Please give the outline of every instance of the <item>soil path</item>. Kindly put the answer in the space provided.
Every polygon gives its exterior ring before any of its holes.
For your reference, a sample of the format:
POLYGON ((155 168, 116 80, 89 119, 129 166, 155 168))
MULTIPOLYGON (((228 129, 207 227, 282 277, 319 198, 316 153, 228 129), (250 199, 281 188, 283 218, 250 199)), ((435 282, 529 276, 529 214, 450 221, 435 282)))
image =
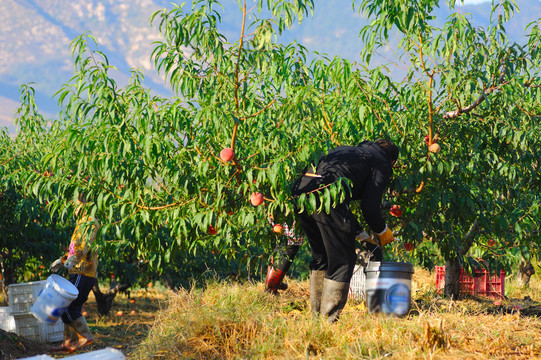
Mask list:
MULTIPOLYGON (((156 311, 164 307, 167 297, 167 291, 145 290, 133 291, 129 294, 120 294, 116 296, 111 313, 104 317, 98 317, 95 299, 92 292, 84 308, 87 314, 85 315, 92 333, 96 339, 95 343, 80 351, 85 352, 110 347, 118 349, 129 358, 134 349, 143 341, 153 324, 156 311)), ((50 353, 49 349, 52 344, 38 342, 21 337, 14 333, 10 333, 0 330, 0 360, 19 359, 42 354, 46 354, 59 358, 75 355, 71 354, 50 353)))

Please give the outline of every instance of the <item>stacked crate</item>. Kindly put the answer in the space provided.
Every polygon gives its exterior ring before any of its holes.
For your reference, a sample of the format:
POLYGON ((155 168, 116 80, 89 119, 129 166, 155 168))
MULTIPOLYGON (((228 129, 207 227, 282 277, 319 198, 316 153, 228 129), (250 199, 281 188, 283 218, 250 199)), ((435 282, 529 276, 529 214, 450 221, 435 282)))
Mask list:
POLYGON ((9 307, 0 307, 0 329, 1 329, 7 332, 15 332, 15 321, 14 317, 10 315, 9 311, 9 307))
POLYGON ((364 267, 357 264, 355 266, 353 274, 350 283, 350 287, 349 291, 348 298, 352 299, 361 300, 366 300, 366 289, 365 291, 366 276, 364 272, 364 267))
MULTIPOLYGON (((480 270, 476 269, 473 276, 465 272, 461 269, 459 281, 459 293, 496 298, 505 298, 505 271, 503 270, 495 274, 491 274, 485 269, 480 270)), ((436 290, 443 291, 445 284, 445 266, 436 266, 436 290)))
POLYGON ((55 324, 48 324, 37 319, 29 310, 38 297, 47 282, 47 281, 32 282, 8 285, 9 314, 14 317, 15 323, 15 333, 26 338, 43 342, 55 342, 63 340, 63 332, 64 328, 63 324, 60 320, 55 324))

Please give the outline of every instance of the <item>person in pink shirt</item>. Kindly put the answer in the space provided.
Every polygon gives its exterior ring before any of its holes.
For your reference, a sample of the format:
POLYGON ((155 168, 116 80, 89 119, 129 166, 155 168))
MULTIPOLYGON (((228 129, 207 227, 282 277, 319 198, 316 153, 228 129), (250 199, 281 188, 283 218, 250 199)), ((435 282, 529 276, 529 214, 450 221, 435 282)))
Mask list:
POLYGON ((77 220, 76 226, 71 238, 69 248, 69 252, 58 259, 51 266, 51 271, 56 272, 63 268, 68 270, 69 281, 74 284, 79 291, 79 295, 68 307, 61 317, 64 324, 64 341, 59 345, 51 348, 51 351, 73 352, 93 343, 95 340, 82 313, 82 307, 87 300, 90 292, 97 282, 98 250, 93 244, 100 226, 95 219, 87 214, 86 210, 88 203, 84 195, 79 195, 76 203, 77 207, 75 213, 77 220))

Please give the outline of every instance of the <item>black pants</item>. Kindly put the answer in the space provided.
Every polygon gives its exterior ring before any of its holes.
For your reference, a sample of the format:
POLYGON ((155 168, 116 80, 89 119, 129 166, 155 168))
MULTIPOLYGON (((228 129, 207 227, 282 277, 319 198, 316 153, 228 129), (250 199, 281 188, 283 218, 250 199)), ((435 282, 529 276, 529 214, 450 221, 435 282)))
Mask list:
MULTIPOLYGON (((350 282, 357 258, 355 252, 355 236, 361 227, 350 209, 347 201, 331 208, 328 214, 324 210, 311 214, 297 213, 298 218, 309 240, 312 257, 309 270, 325 270, 328 279, 340 282, 350 282)), ((313 177, 301 176, 292 187, 292 195, 298 196, 304 193, 314 192, 317 197, 317 189, 328 183, 328 179, 313 177)), ((316 206, 319 207, 320 203, 318 197, 316 206)))
POLYGON ((87 300, 90 292, 97 281, 97 279, 93 277, 89 277, 82 275, 73 274, 69 276, 69 281, 77 288, 79 292, 78 296, 69 306, 62 316, 62 321, 65 323, 70 323, 78 318, 82 316, 82 308, 84 304, 87 300))
POLYGON ((356 261, 355 246, 356 220, 346 204, 339 204, 335 208, 331 208, 329 213, 322 212, 309 215, 302 213, 298 215, 301 224, 309 240, 311 248, 312 260, 310 264, 310 270, 326 270, 326 278, 340 282, 350 282, 356 261))

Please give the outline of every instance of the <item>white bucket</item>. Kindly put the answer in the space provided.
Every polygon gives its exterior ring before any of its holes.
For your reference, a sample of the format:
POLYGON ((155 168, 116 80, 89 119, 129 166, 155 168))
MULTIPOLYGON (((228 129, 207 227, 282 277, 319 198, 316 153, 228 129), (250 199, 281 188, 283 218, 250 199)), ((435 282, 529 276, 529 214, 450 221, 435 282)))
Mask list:
POLYGON ((409 263, 391 262, 372 262, 364 269, 366 276, 366 286, 367 306, 370 313, 377 313, 381 312, 398 316, 404 316, 410 311, 411 293, 411 287, 412 275, 414 271, 413 265, 409 263))
POLYGON ((58 275, 54 274, 47 279, 47 283, 30 309, 33 315, 40 320, 48 323, 55 324, 71 303, 71 302, 77 298, 79 291, 70 281, 58 275))

